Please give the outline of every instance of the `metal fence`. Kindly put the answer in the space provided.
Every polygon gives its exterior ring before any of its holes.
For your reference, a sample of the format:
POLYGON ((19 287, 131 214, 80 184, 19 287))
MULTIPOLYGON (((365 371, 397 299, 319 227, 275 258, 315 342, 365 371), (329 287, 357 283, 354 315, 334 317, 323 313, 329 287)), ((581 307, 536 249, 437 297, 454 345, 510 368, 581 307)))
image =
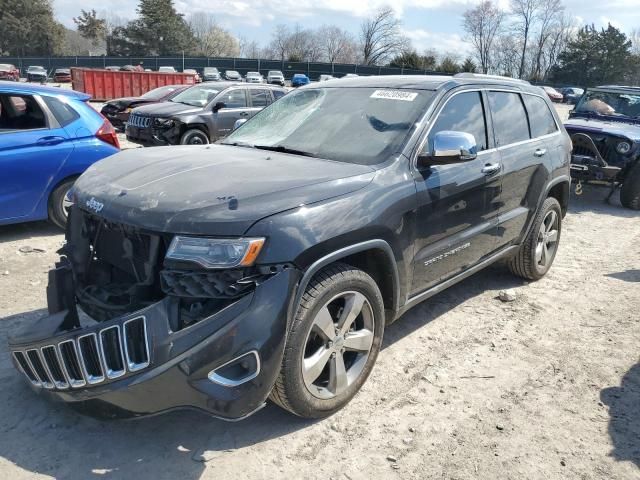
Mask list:
POLYGON ((59 68, 79 67, 96 68, 103 68, 109 66, 139 65, 157 71, 160 66, 171 66, 180 71, 184 69, 196 69, 201 73, 204 67, 216 67, 222 72, 226 70, 235 70, 244 75, 250 71, 258 71, 266 76, 269 70, 281 70, 287 80, 297 73, 304 73, 313 80, 317 80, 321 74, 332 75, 339 77, 351 73, 362 75, 434 75, 440 72, 402 68, 370 66, 366 65, 313 62, 293 62, 273 60, 236 58, 192 57, 171 56, 153 57, 63 56, 60 57, 0 57, 0 63, 11 63, 17 66, 22 73, 31 65, 43 66, 49 71, 59 68))

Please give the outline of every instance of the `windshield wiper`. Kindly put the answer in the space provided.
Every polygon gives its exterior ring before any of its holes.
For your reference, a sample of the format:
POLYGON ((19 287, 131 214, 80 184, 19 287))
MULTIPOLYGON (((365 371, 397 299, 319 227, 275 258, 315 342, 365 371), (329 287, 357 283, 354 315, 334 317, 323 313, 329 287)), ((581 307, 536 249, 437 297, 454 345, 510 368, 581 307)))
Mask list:
POLYGON ((272 146, 266 145, 254 145, 254 148, 265 150, 298 155, 310 157, 316 157, 316 155, 312 153, 300 150, 294 149, 281 145, 276 145, 272 146))
POLYGON ((250 148, 254 148, 254 145, 250 143, 246 142, 226 142, 222 141, 218 143, 221 145, 226 145, 233 146, 250 148))

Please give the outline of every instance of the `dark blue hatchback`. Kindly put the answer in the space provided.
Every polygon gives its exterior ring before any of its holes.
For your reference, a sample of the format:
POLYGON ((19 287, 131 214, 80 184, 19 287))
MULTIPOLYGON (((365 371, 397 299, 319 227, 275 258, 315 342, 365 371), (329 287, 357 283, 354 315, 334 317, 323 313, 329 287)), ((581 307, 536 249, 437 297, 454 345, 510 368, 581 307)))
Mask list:
POLYGON ((69 193, 75 179, 95 162, 119 151, 118 139, 112 125, 88 104, 89 95, 74 91, 14 82, 0 82, 0 225, 37 220, 49 219, 57 225, 64 227, 71 200, 69 193))

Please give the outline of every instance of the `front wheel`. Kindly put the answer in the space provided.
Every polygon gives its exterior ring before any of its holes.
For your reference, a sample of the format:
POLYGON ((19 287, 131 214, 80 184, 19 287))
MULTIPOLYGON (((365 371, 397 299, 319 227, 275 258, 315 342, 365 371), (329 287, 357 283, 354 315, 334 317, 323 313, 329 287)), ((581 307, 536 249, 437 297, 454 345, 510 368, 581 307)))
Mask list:
POLYGON ((635 210, 640 210, 640 161, 631 170, 626 177, 620 191, 620 200, 622 205, 627 208, 635 210))
POLYGON ((210 144, 209 139, 206 133, 201 130, 197 129, 189 129, 181 136, 180 143, 182 145, 201 145, 210 144))
POLYGON ((270 398, 281 407, 299 416, 309 418, 321 418, 332 414, 346 405, 355 395, 369 376, 381 346, 384 328, 384 307, 380 291, 374 280, 365 272, 345 264, 334 264, 317 273, 306 289, 289 332, 281 370, 270 398))
POLYGON ((543 277, 549 270, 555 258, 560 239, 562 224, 562 213, 560 205, 555 198, 550 197, 545 200, 541 208, 534 219, 534 223, 529 233, 521 245, 518 252, 508 263, 510 270, 516 275, 529 280, 537 280, 543 277))
POLYGON ((70 194, 70 192, 75 180, 71 179, 63 182, 54 190, 50 196, 48 212, 50 221, 59 227, 65 230, 69 212, 73 204, 70 194))

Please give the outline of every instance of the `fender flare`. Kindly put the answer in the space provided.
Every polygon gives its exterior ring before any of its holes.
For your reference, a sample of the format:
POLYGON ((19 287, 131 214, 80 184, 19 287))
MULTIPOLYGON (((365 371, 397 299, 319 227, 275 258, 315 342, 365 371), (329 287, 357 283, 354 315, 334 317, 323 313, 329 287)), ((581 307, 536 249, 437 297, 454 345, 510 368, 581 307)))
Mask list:
POLYGON ((532 215, 528 225, 522 238, 524 239, 527 238, 534 223, 536 215, 542 205, 549 195, 550 190, 557 185, 563 183, 567 183, 570 189, 571 183, 571 179, 570 175, 561 175, 554 178, 546 185, 545 189, 539 199, 536 208, 535 214, 532 215))
POLYGON ((393 251, 389 244, 385 241, 381 239, 374 239, 341 248, 320 258, 311 264, 304 272, 296 288, 296 292, 290 305, 288 318, 291 319, 299 304, 306 288, 314 275, 319 271, 326 266, 350 255, 368 250, 377 249, 383 251, 387 257, 392 267, 392 283, 393 297, 392 308, 394 313, 399 310, 399 290, 400 282, 398 268, 393 251))

